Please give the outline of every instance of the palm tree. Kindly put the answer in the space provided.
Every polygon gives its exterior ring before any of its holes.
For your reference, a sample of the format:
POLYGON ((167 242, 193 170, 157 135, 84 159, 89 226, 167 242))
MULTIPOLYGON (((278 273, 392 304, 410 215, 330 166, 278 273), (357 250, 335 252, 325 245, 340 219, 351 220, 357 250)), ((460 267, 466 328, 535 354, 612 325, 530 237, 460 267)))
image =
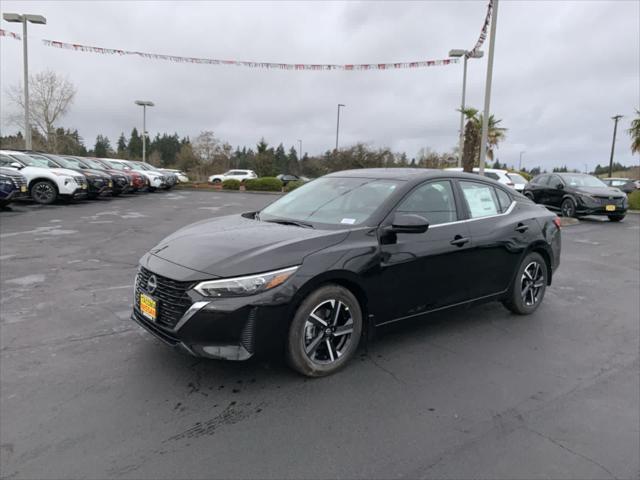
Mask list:
POLYGON ((636 110, 637 117, 631 123, 631 128, 628 129, 628 132, 631 137, 632 142, 631 145, 632 154, 635 153, 640 153, 640 110, 636 110))
MULTIPOLYGON (((463 112, 467 120, 464 135, 463 153, 462 162, 464 171, 471 172, 473 168, 479 161, 483 115, 479 113, 477 109, 471 108, 466 108, 463 112)), ((494 160, 494 152, 498 147, 499 143, 505 140, 507 128, 497 126, 502 120, 490 115, 488 123, 487 152, 487 156, 490 160, 494 160)))

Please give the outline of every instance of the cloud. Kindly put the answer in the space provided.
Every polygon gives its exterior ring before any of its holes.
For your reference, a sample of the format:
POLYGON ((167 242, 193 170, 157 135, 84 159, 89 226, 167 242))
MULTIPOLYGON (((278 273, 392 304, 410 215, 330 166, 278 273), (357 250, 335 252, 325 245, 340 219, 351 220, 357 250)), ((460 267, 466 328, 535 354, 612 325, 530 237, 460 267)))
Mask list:
MULTIPOLYGON (((63 125, 78 129, 90 147, 98 133, 107 134, 112 142, 141 123, 141 110, 132 103, 136 99, 152 99, 157 105, 148 112, 148 131, 194 136, 207 128, 234 145, 253 145, 263 135, 270 143, 283 142, 287 148, 303 138, 304 150, 316 155, 334 146, 337 102, 347 104, 341 115, 341 146, 361 141, 406 152, 412 158, 422 146, 445 152, 457 144, 462 71, 461 64, 407 71, 337 72, 284 72, 170 63, 136 58, 115 57, 47 48, 36 39, 43 38, 167 54, 262 61, 352 63, 402 61, 443 58, 451 48, 471 48, 477 39, 487 2, 242 2, 74 2, 29 2, 29 11, 47 16, 47 26, 30 26, 30 69, 34 71, 50 68, 68 76, 78 88, 77 98, 63 125)), ((563 165, 579 168, 608 162, 614 114, 625 115, 618 132, 616 160, 628 164, 639 162, 630 155, 628 135, 624 132, 640 102, 640 8, 638 2, 559 2, 521 1, 500 3, 491 109, 509 131, 497 154, 501 161, 516 165, 520 151, 526 151, 524 162, 528 167, 563 165)), ((22 80, 21 43, 5 38, 0 43, 2 89, 22 80)), ((469 62, 467 104, 482 108, 487 56, 469 62)), ((3 1, 2 11, 24 11, 23 2, 3 1)), ((4 94, 0 105, 3 116, 8 108, 4 94)), ((15 26, 5 23, 3 28, 16 31, 15 26)))

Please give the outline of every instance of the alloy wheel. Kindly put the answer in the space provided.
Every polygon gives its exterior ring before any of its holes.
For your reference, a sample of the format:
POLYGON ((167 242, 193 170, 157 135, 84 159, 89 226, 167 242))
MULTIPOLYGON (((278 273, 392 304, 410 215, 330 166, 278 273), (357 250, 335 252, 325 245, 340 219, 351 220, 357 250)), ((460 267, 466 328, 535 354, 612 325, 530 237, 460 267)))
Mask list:
POLYGON ((561 207, 562 215, 565 217, 573 217, 574 215, 574 211, 575 209, 573 203, 569 200, 565 200, 562 205, 561 207))
POLYGON ((317 305, 311 312, 305 323, 303 340, 304 352, 312 362, 325 365, 338 361, 351 345, 354 326, 352 315, 347 305, 338 299, 328 299, 317 305))
POLYGON ((544 271, 540 263, 533 261, 528 264, 525 268, 521 280, 521 292, 522 300, 525 306, 530 307, 536 305, 540 299, 540 294, 545 282, 544 275, 544 271))
POLYGON ((54 188, 51 184, 44 182, 35 185, 31 193, 32 197, 39 203, 48 203, 52 202, 55 197, 56 193, 54 188))

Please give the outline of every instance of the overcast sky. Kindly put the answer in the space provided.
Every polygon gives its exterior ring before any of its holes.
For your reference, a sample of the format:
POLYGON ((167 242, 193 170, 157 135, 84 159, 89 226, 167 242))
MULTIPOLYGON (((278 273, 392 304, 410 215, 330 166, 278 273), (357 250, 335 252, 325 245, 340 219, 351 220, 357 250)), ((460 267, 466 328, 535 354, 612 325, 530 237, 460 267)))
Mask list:
MULTIPOLYGON (((148 132, 173 132, 194 137, 202 130, 213 130, 218 137, 235 145, 254 145, 261 136, 273 145, 282 142, 288 148, 303 139, 303 150, 315 155, 334 147, 337 103, 347 104, 341 115, 341 146, 364 142, 376 147, 386 146, 414 157, 422 146, 448 152, 457 142, 463 64, 411 70, 369 71, 285 71, 249 69, 230 66, 193 65, 54 49, 40 44, 40 38, 99 46, 177 55, 242 60, 299 63, 370 63, 423 60, 445 58, 451 48, 471 49, 477 39, 486 8, 486 1, 284 3, 160 2, 141 1, 119 2, 22 2, 2 0, 2 11, 45 15, 48 25, 29 25, 30 72, 52 69, 70 77, 78 91, 74 104, 60 125, 77 129, 91 148, 98 133, 106 134, 114 145, 119 134, 141 124, 142 111, 132 103, 136 99, 150 99, 157 104, 148 114, 148 132)), ((581 169, 609 162, 614 114, 626 115, 619 126, 615 160, 625 164, 639 164, 639 157, 630 155, 629 123, 640 102, 640 1, 516 1, 500 0, 491 109, 509 131, 497 154, 500 161, 517 165, 520 150, 526 167, 563 165, 581 169)), ((22 79, 22 42, 4 37, 0 42, 3 135, 17 131, 4 123, 8 109, 6 88, 22 79)), ((482 59, 469 61, 467 104, 482 109, 487 55, 482 59)), ((2 22, 3 29, 18 32, 21 25, 2 22)))

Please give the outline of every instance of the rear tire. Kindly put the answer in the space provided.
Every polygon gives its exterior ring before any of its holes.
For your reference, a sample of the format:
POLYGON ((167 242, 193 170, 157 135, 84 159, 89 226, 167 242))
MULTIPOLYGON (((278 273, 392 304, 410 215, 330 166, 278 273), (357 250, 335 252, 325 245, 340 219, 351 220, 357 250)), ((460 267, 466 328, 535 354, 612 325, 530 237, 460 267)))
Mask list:
POLYGON ((36 202, 40 204, 47 205, 53 203, 56 199, 58 195, 58 191, 56 185, 52 182, 48 180, 40 180, 32 184, 30 188, 30 195, 32 199, 36 202))
POLYGON ((548 271, 546 262, 540 254, 535 252, 531 252, 526 255, 521 264, 510 288, 506 298, 503 302, 504 306, 512 312, 521 315, 527 315, 533 313, 539 306, 544 298, 548 277, 548 271))
POLYGON ((608 215, 609 220, 613 222, 618 222, 622 221, 625 217, 625 215, 608 215))
POLYGON ((561 207, 561 215, 565 217, 576 217, 576 208, 575 203, 571 198, 567 198, 562 202, 561 207))
POLYGON ((333 374, 341 368, 355 355, 362 332, 363 321, 361 307, 355 296, 345 288, 334 284, 321 287, 306 297, 298 308, 290 325, 287 342, 287 359, 290 366, 303 375, 310 377, 319 377, 333 374))
POLYGON ((221 183, 221 180, 218 178, 214 179, 211 183, 216 184, 221 183))

